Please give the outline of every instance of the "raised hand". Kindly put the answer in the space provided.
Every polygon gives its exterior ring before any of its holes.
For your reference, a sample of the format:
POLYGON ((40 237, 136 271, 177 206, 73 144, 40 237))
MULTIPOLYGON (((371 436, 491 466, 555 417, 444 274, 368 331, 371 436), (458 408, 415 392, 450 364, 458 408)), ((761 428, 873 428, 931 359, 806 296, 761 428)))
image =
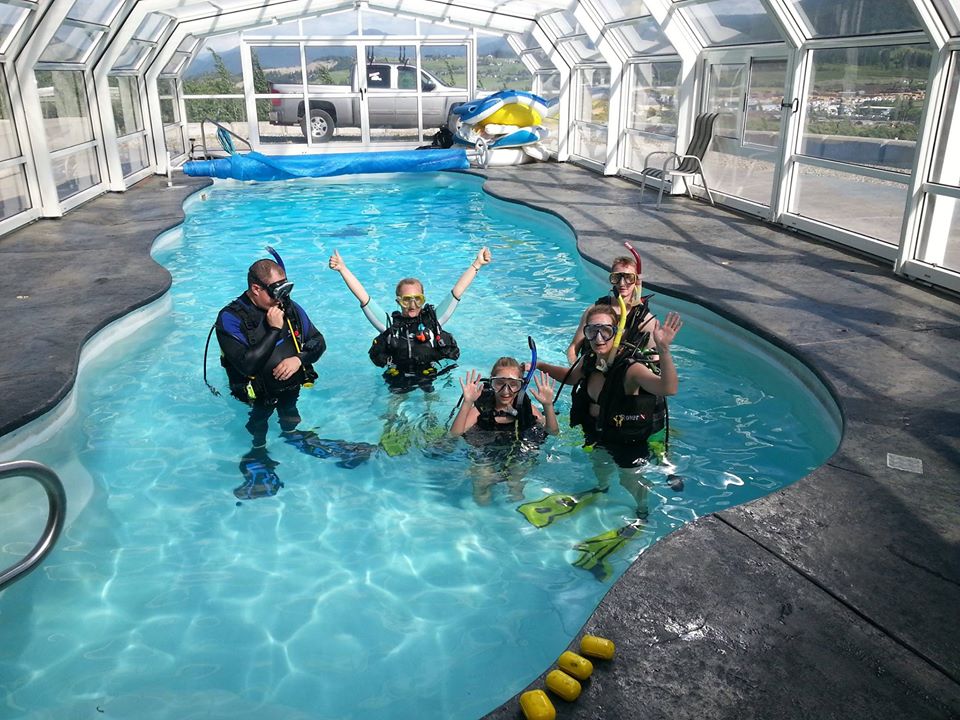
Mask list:
POLYGON ((329 268, 339 272, 346 269, 346 265, 342 258, 337 250, 335 250, 329 259, 328 264, 329 268))
POLYGON ((550 376, 540 370, 534 376, 534 389, 530 392, 536 400, 543 406, 552 405, 555 393, 556 382, 550 376))
POLYGON ((484 247, 478 252, 474 262, 476 265, 481 266, 485 265, 491 262, 492 258, 491 251, 486 247, 484 247))
POLYGON ((478 371, 470 370, 463 379, 460 380, 464 402, 467 404, 472 404, 478 399, 482 393, 483 387, 481 381, 481 375, 478 371))
POLYGON ((683 324, 678 313, 674 312, 669 312, 664 320, 654 332, 653 335, 654 341, 658 350, 666 350, 670 346, 683 324))

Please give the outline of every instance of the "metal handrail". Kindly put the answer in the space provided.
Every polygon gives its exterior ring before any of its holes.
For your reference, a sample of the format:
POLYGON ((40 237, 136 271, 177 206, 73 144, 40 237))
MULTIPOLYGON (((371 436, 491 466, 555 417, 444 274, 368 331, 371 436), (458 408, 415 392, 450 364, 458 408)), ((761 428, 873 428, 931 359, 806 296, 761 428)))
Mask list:
POLYGON ((208 158, 212 157, 209 152, 206 141, 205 124, 208 122, 227 133, 232 137, 246 144, 249 152, 253 150, 251 143, 245 138, 235 133, 227 127, 216 121, 209 118, 207 118, 201 121, 201 136, 203 143, 204 157, 208 158))
POLYGON ((47 495, 49 508, 47 522, 40 540, 21 561, 0 573, 0 591, 20 579, 38 566, 53 548, 63 528, 66 514, 67 502, 66 495, 62 482, 54 471, 45 465, 34 461, 13 461, 0 464, 0 480, 13 476, 33 478, 41 484, 47 495))

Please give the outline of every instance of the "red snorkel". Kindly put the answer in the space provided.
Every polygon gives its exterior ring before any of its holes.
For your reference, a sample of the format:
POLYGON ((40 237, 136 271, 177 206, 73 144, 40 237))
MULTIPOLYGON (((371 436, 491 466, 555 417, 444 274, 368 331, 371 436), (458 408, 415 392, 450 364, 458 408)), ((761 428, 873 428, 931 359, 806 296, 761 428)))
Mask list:
POLYGON ((636 266, 636 270, 638 277, 642 274, 642 262, 641 258, 639 254, 633 247, 629 242, 624 242, 624 246, 628 249, 633 256, 635 260, 636 266))

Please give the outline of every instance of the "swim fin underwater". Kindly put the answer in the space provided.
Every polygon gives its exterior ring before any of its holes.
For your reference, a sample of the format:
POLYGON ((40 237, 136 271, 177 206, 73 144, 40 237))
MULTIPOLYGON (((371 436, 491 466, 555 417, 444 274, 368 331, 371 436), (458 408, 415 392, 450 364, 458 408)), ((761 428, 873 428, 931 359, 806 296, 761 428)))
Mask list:
POLYGON ((538 528, 546 527, 559 517, 570 514, 596 500, 598 496, 607 491, 595 488, 584 492, 574 494, 556 493, 520 505, 517 509, 531 524, 538 528))
POLYGON ((623 527, 611 530, 580 542, 573 547, 581 553, 577 560, 571 563, 576 567, 586 570, 592 573, 598 581, 604 582, 609 579, 612 574, 613 570, 608 561, 609 557, 637 535, 643 531, 645 524, 642 519, 635 519, 623 527))
POLYGON ((241 459, 239 467, 244 478, 244 483, 233 491, 235 496, 240 500, 250 500, 274 496, 284 485, 273 469, 279 464, 270 458, 265 448, 255 448, 250 451, 241 459))
POLYGON ((303 431, 295 430, 282 434, 283 440, 305 454, 322 459, 337 458, 336 466, 348 469, 353 469, 369 459, 373 453, 377 451, 378 446, 367 443, 319 438, 313 430, 303 431))

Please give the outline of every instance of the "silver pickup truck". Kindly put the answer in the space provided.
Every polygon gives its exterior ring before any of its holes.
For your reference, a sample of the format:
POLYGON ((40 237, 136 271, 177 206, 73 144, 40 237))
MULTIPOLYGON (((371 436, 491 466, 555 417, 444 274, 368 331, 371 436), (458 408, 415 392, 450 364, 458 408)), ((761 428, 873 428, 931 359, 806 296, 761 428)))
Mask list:
MULTIPOLYGON (((309 122, 305 108, 302 85, 270 83, 270 93, 299 96, 272 99, 273 110, 269 114, 270 123, 276 125, 300 125, 305 138, 309 132, 314 142, 326 142, 332 137, 337 127, 360 127, 360 86, 357 75, 357 66, 353 67, 351 85, 308 85, 309 107, 309 122)), ((366 68, 366 89, 370 125, 377 128, 417 128, 417 69, 411 66, 388 63, 367 63, 366 68)), ((439 126, 447 122, 451 109, 467 101, 467 89, 447 86, 429 72, 420 69, 419 75, 422 98, 423 126, 427 128, 439 126)))

